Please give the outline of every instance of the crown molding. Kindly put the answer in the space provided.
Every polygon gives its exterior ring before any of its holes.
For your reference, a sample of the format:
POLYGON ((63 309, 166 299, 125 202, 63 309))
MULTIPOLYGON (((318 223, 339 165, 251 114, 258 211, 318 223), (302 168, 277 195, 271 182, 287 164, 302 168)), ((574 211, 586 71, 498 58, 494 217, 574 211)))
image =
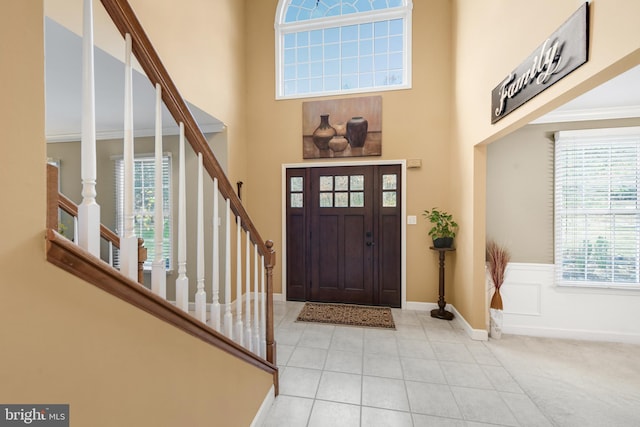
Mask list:
MULTIPOLYGON (((81 133, 75 132, 71 132, 69 133, 47 134, 46 139, 47 143, 67 142, 80 141, 81 139, 81 133)), ((124 137, 124 130, 104 130, 96 132, 96 140, 123 139, 124 137)), ((219 133, 223 131, 226 126, 222 123, 215 124, 210 124, 199 126, 203 134, 215 133, 219 133)), ((147 137, 155 136, 155 128, 149 129, 140 129, 134 130, 134 138, 147 137)), ((177 135, 179 134, 179 128, 176 126, 163 128, 162 132, 164 136, 177 135)))
POLYGON ((531 122, 531 124, 553 123, 562 122, 585 121, 602 120, 628 118, 636 118, 640 117, 640 104, 634 106, 612 107, 572 110, 557 110, 549 113, 531 122))

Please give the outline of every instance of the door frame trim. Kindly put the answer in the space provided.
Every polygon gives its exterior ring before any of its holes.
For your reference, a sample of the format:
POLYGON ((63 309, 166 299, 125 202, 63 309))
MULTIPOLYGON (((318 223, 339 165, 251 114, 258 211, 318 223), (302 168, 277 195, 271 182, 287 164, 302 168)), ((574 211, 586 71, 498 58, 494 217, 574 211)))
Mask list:
POLYGON ((406 160, 402 159, 398 160, 379 160, 357 161, 321 162, 297 163, 290 163, 282 164, 281 177, 281 231, 282 229, 281 242, 282 246, 280 260, 282 275, 281 286, 282 298, 286 301, 287 285, 287 261, 286 256, 287 252, 286 243, 286 206, 287 200, 286 187, 287 189, 286 175, 287 169, 355 166, 396 165, 401 165, 401 243, 401 309, 406 309, 407 302, 406 283, 406 234, 407 230, 406 217, 406 202, 407 204, 406 191, 407 169, 406 160))

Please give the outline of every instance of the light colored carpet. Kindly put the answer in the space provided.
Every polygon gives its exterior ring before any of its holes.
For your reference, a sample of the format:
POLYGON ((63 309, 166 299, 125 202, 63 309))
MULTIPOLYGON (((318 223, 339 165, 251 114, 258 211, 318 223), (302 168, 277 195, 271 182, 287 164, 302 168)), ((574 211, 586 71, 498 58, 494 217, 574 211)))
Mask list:
POLYGON ((391 309, 386 307, 376 307, 355 305, 320 303, 312 303, 306 302, 297 319, 300 322, 310 322, 365 327, 395 329, 395 326, 392 314, 391 309))

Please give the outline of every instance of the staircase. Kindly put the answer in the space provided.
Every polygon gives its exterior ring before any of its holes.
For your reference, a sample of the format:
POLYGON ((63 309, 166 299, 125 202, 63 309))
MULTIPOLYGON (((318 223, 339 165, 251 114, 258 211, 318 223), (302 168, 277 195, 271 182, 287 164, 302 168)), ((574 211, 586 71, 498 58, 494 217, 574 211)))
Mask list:
MULTIPOLYGON (((93 13, 91 0, 84 0, 83 75, 82 202, 77 206, 58 191, 57 167, 47 165, 47 260, 65 270, 201 340, 273 375, 275 394, 278 389, 278 374, 273 326, 273 270, 276 259, 272 241, 263 240, 209 146, 205 138, 127 1, 123 0, 101 0, 103 6, 122 35, 125 53, 125 123, 123 148, 124 174, 124 228, 118 236, 100 223, 100 208, 96 202, 95 111, 93 88, 93 13), (160 120, 160 102, 164 103, 180 128, 180 151, 178 229, 178 274, 175 303, 166 299, 166 267, 161 250, 156 250, 151 275, 151 291, 142 285, 143 263, 147 258, 144 243, 133 231, 133 151, 131 66, 133 55, 157 90, 156 119, 160 120), (187 143, 198 157, 197 236, 187 236, 185 208, 186 189, 184 160, 187 143), (204 258, 204 210, 210 208, 214 219, 212 245, 208 270, 213 271, 212 278, 203 277, 207 263, 204 258), (61 211, 74 217, 73 241, 60 233, 58 227, 61 211), (197 266, 196 293, 189 296, 189 280, 186 276, 186 262, 195 262, 197 266), (204 206, 204 180, 211 180, 214 189, 213 206, 204 206), (187 238, 197 238, 197 253, 194 260, 187 260, 185 244, 187 238), (100 258, 101 239, 109 248, 106 260, 100 258), (190 300, 195 309, 190 313, 190 300), (220 279, 222 269, 225 277, 220 279)), ((156 163, 156 221, 161 224, 162 212, 161 168, 162 146, 161 125, 157 124, 155 145, 156 163)), ((156 228, 155 243, 162 242, 162 226, 156 228)))

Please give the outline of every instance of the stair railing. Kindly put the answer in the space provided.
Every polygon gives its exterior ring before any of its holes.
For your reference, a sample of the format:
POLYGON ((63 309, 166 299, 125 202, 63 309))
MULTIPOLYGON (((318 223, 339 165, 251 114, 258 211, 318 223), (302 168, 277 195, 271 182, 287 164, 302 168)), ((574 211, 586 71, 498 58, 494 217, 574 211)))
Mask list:
MULTIPOLYGON (((48 260, 147 311, 273 374, 277 394, 276 350, 273 327, 273 269, 276 261, 272 242, 262 239, 189 110, 127 1, 123 0, 100 0, 124 39, 125 53, 125 127, 124 150, 125 186, 132 185, 132 108, 130 92, 131 55, 134 55, 156 90, 156 177, 163 172, 157 159, 162 155, 161 101, 166 106, 180 128, 180 153, 178 209, 178 274, 175 306, 165 300, 165 284, 155 282, 158 276, 167 277, 156 245, 151 281, 153 294, 141 286, 137 288, 132 285, 130 274, 110 271, 96 260, 99 256, 99 245, 95 241, 100 233, 100 209, 96 202, 95 181, 95 111, 93 91, 93 21, 91 0, 84 0, 83 63, 83 114, 82 163, 83 201, 75 211, 53 186, 58 184, 53 171, 49 177, 48 226, 48 260), (186 239, 185 142, 189 143, 198 157, 196 292, 193 299, 196 322, 186 319, 190 310, 186 272, 186 239), (213 235, 211 292, 208 298, 204 274, 204 170, 213 182, 213 235), (78 219, 81 250, 68 243, 57 233, 58 206, 78 219), (234 260, 231 252, 232 230, 231 215, 235 216, 236 252, 234 260), (232 264, 235 264, 235 314, 232 305, 232 264), (224 262, 224 284, 219 281, 220 261, 224 262), (226 218, 224 230, 220 230, 218 218, 226 218), (224 238, 224 248, 219 247, 220 232, 224 238), (244 262, 242 255, 243 239, 245 251, 244 262), (96 270, 94 278, 89 271, 96 270), (219 195, 223 206, 219 206, 219 195), (221 292, 225 300, 220 301, 221 292)), ((105 238, 118 248, 128 235, 118 237, 105 230, 105 238)), ((132 220, 131 205, 125 199, 125 230, 133 229, 126 221, 132 220)), ((139 249, 128 255, 127 262, 142 263, 139 249)), ((155 204, 157 221, 162 215, 162 202, 155 204)), ((156 227, 156 243, 162 239, 162 227, 156 227)))

